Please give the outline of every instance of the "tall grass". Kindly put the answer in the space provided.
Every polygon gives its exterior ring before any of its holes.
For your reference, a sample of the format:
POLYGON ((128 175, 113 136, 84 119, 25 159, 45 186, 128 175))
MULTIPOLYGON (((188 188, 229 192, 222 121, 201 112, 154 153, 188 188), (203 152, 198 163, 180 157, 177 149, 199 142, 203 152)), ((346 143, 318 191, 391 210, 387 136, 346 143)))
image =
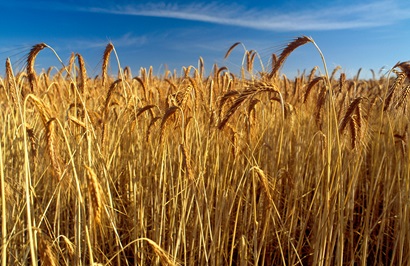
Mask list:
MULTIPOLYGON (((133 78, 129 66, 122 70, 114 45, 110 43, 102 53, 103 63, 101 76, 93 79, 87 76, 83 57, 77 54, 53 76, 50 71, 37 74, 33 66, 42 49, 53 49, 45 44, 34 45, 27 59, 27 70, 14 75, 11 62, 7 60, 5 77, 0 79, 1 127, 0 167, 2 223, 2 265, 129 265, 406 265, 410 263, 409 248, 410 160, 408 144, 408 63, 397 63, 388 75, 367 80, 357 77, 349 79, 336 68, 331 75, 316 76, 316 68, 291 80, 279 72, 288 56, 301 45, 317 45, 310 37, 300 37, 291 42, 275 60, 269 73, 254 74, 253 63, 257 53, 245 49, 242 73, 238 76, 216 65, 207 77, 204 73, 204 60, 200 57, 198 69, 189 65, 181 76, 169 71, 154 77, 152 69, 142 69, 133 78), (120 71, 117 78, 107 72, 111 52, 115 53, 120 71)), ((239 43, 228 49, 227 56, 239 43)))

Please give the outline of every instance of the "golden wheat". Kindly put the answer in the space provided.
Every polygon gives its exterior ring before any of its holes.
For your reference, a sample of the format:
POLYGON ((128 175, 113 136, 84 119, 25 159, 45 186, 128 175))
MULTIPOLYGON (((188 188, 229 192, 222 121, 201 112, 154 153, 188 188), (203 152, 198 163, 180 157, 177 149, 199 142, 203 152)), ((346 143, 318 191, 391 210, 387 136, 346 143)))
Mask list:
POLYGON ((274 77, 282 66, 286 59, 294 50, 303 45, 307 43, 312 42, 310 38, 305 36, 301 37, 299 37, 294 40, 288 44, 282 52, 277 60, 275 60, 275 63, 272 70, 270 74, 270 78, 274 77))
POLYGON ((107 81, 108 77, 108 76, 107 72, 110 55, 113 50, 114 47, 112 43, 109 43, 106 47, 103 55, 102 70, 102 86, 104 87, 107 81))
POLYGON ((37 78, 36 73, 34 67, 35 60, 39 52, 47 46, 45 43, 41 43, 34 46, 33 46, 28 55, 27 60, 27 65, 26 69, 30 86, 32 94, 34 92, 35 92, 37 85, 37 78))
POLYGON ((97 176, 92 168, 87 166, 88 165, 84 165, 84 166, 87 171, 87 184, 89 199, 89 203, 91 207, 92 214, 91 218, 92 220, 92 224, 95 228, 99 228, 101 227, 102 217, 104 207, 103 205, 104 203, 103 190, 97 176))
MULTIPOLYGON (((198 67, 186 66, 181 70, 167 70, 155 77, 153 68, 140 68, 138 77, 132 77, 130 68, 118 66, 119 73, 110 73, 108 63, 113 44, 105 46, 102 74, 92 79, 87 77, 85 57, 73 52, 66 68, 51 67, 37 75, 30 66, 14 75, 10 60, 6 61, 6 77, 0 79, 2 106, 0 116, 3 122, 0 132, 1 141, 0 164, 3 193, 2 262, 11 265, 196 265, 407 265, 410 261, 405 251, 409 249, 408 196, 410 192, 407 106, 408 102, 410 64, 398 62, 391 71, 397 76, 388 76, 372 71, 373 79, 365 79, 365 69, 351 77, 339 67, 334 68, 331 75, 317 75, 318 67, 303 71, 294 77, 279 73, 289 55, 298 47, 314 40, 308 37, 300 37, 285 47, 279 56, 262 57, 254 50, 244 49, 239 73, 231 72, 228 67, 215 64, 207 76, 203 58, 199 56, 198 67), (272 61, 272 70, 255 72, 254 59, 272 61)), ((33 46, 29 60, 32 67, 40 50, 48 46, 41 44, 33 46)), ((230 56, 238 43, 229 48, 226 57, 230 56)))
POLYGON ((77 52, 76 56, 77 56, 80 71, 80 75, 79 77, 80 79, 78 88, 80 93, 83 94, 86 88, 87 82, 87 76, 85 64, 83 57, 79 54, 77 52))

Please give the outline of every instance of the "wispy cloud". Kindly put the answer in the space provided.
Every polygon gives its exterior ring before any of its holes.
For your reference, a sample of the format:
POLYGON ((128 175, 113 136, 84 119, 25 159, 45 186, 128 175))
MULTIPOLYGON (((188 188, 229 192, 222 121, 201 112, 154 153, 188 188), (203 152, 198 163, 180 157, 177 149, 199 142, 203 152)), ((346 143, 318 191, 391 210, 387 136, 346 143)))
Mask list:
POLYGON ((106 46, 110 41, 117 47, 140 47, 144 45, 148 42, 148 37, 144 35, 140 36, 135 36, 131 33, 127 33, 120 36, 114 37, 108 37, 104 39, 102 38, 74 38, 69 40, 65 39, 60 42, 58 49, 73 50, 79 50, 77 49, 85 50, 89 49, 102 48, 106 46))
POLYGON ((410 8, 407 6, 400 6, 396 1, 388 0, 381 0, 376 2, 360 3, 352 3, 349 5, 319 8, 306 10, 291 11, 287 11, 271 9, 264 9, 248 8, 234 4, 229 5, 214 3, 170 4, 160 3, 153 3, 138 5, 119 5, 111 7, 95 7, 81 8, 82 11, 123 15, 137 16, 160 17, 205 22, 224 25, 230 25, 261 30, 278 31, 319 30, 329 30, 363 28, 376 27, 386 25, 393 24, 401 20, 410 18, 410 8))

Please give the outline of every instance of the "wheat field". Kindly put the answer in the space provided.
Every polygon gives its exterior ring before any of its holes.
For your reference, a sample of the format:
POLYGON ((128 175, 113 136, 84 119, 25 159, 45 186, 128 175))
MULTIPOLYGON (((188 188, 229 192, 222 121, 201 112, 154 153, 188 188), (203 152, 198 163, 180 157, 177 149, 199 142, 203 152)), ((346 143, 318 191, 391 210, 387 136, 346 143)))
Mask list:
MULTIPOLYGON (((205 76, 205 62, 200 56, 197 67, 186 66, 181 73, 167 70, 161 75, 153 75, 153 68, 141 69, 134 76, 129 67, 122 68, 113 44, 109 42, 102 54, 101 73, 96 77, 88 77, 84 56, 73 53, 68 63, 63 63, 54 49, 45 43, 35 45, 28 53, 24 70, 14 74, 12 62, 7 58, 5 77, 0 77, 1 95, 0 163, 1 185, 1 265, 410 265, 410 155, 408 146, 410 63, 401 61, 386 73, 373 73, 373 79, 361 79, 359 70, 356 76, 349 78, 338 67, 328 73, 325 58, 312 38, 303 36, 292 40, 279 55, 272 55, 270 70, 257 72, 254 67, 258 52, 245 50, 242 71, 237 74, 215 64, 210 74, 205 76), (280 72, 288 56, 301 45, 314 45, 324 64, 291 79, 280 72), (62 64, 36 74, 35 61, 44 49, 50 49, 62 64), (110 64, 118 65, 119 71, 114 74, 108 71, 110 64)), ((226 53, 227 58, 237 46, 237 42, 226 53)))

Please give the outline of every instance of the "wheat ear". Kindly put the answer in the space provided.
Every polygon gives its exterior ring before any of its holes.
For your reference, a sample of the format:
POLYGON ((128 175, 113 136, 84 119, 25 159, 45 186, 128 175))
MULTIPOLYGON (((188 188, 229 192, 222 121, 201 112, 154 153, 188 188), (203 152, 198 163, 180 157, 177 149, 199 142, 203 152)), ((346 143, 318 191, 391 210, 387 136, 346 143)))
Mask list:
POLYGON ((202 80, 204 76, 204 70, 205 72, 204 65, 204 61, 202 57, 199 58, 199 63, 197 64, 199 64, 198 68, 199 76, 200 80, 202 80))
POLYGON ((352 115, 349 124, 350 124, 351 140, 352 149, 354 149, 356 147, 356 143, 358 142, 360 128, 357 121, 357 117, 356 115, 352 115))
POLYGON ((107 94, 104 107, 104 112, 105 114, 108 110, 109 104, 114 90, 118 84, 119 83, 123 81, 121 79, 117 79, 117 80, 113 82, 110 86, 108 91, 107 94))
POLYGON ((108 76, 107 72, 109 59, 110 55, 113 50, 114 47, 112 43, 110 42, 106 47, 103 55, 102 70, 102 84, 104 87, 108 78, 108 76))
POLYGON ((302 36, 304 37, 299 37, 294 40, 287 45, 280 55, 278 59, 277 59, 270 75, 270 78, 274 77, 282 66, 287 57, 297 48, 307 43, 312 42, 311 38, 310 38, 306 36, 302 36))
POLYGON ((191 163, 191 159, 190 155, 186 149, 184 144, 180 144, 181 149, 183 158, 183 166, 185 169, 186 176, 187 176, 189 181, 194 181, 194 179, 192 171, 191 163))
POLYGON ((11 99, 16 109, 18 107, 17 94, 16 83, 12 67, 9 58, 7 58, 6 63, 6 75, 8 87, 8 91, 11 97, 11 99))
POLYGON ((406 78, 406 74, 404 72, 401 72, 397 73, 397 76, 394 82, 391 87, 390 87, 386 98, 384 102, 384 111, 388 110, 389 107, 394 94, 396 89, 402 86, 402 85, 406 78))
POLYGON ((150 138, 151 131, 153 126, 154 126, 156 122, 160 120, 163 117, 158 116, 153 118, 152 118, 149 125, 148 125, 146 133, 146 142, 149 142, 150 138))
POLYGON ((41 43, 33 46, 29 53, 28 57, 27 58, 27 67, 26 69, 30 86, 32 94, 36 89, 37 85, 37 80, 36 73, 34 67, 35 60, 39 52, 47 46, 45 43, 41 43))
POLYGON ((318 68, 316 65, 310 72, 308 79, 308 83, 312 81, 315 75, 318 68))
POLYGON ((237 42, 235 43, 229 48, 224 57, 224 59, 227 59, 235 47, 239 45, 239 44, 243 44, 241 42, 237 42))
POLYGON ((169 108, 168 108, 163 117, 161 122, 160 131, 160 142, 162 143, 163 138, 166 126, 165 125, 167 121, 176 111, 180 109, 181 108, 177 106, 173 106, 169 108))
POLYGON ((315 78, 310 82, 309 83, 305 92, 303 99, 303 103, 306 103, 308 97, 310 93, 312 88, 318 83, 321 81, 326 81, 326 78, 322 76, 321 77, 317 77, 315 78))
POLYGON ((339 130, 340 134, 341 134, 348 123, 351 119, 352 114, 353 114, 356 109, 356 108, 360 108, 360 104, 364 97, 358 97, 350 104, 347 110, 345 115, 342 120, 339 126, 339 130))
POLYGON ((338 70, 342 69, 340 68, 342 67, 338 66, 334 68, 331 74, 330 79, 330 81, 331 83, 334 78, 338 70))
POLYGON ((84 93, 86 86, 87 80, 87 76, 85 64, 83 57, 79 54, 78 53, 76 54, 79 66, 80 74, 80 79, 78 89, 79 87, 79 91, 81 94, 84 93))
POLYGON ((88 165, 84 165, 87 171, 87 182, 88 190, 93 217, 93 225, 95 226, 99 226, 101 225, 103 209, 103 191, 101 185, 98 180, 97 176, 92 168, 87 166, 88 165))
POLYGON ((48 239, 46 237, 43 233, 39 233, 38 236, 39 239, 38 250, 41 265, 48 266, 55 266, 59 265, 56 252, 55 251, 52 246, 52 242, 48 239))
POLYGON ((400 62, 402 63, 398 63, 392 68, 396 68, 397 67, 401 69, 401 71, 405 73, 408 79, 409 78, 410 80, 410 62, 400 62))
POLYGON ((326 100, 327 91, 325 87, 323 87, 320 91, 318 96, 316 108, 315 119, 316 123, 321 130, 322 124, 322 110, 326 100))
POLYGON ((36 139, 33 128, 28 125, 26 125, 26 131, 30 141, 31 153, 33 165, 33 172, 35 172, 36 168, 36 164, 38 156, 37 142, 36 139))
MULTIPOLYGON (((218 125, 218 129, 222 129, 231 117, 239 108, 246 100, 251 99, 259 93, 267 92, 273 93, 271 92, 277 93, 279 92, 275 87, 268 84, 263 83, 259 83, 254 85, 254 87, 242 91, 238 93, 237 91, 232 92, 232 91, 228 92, 222 97, 221 102, 224 103, 228 100, 227 99, 232 97, 237 96, 233 103, 229 108, 224 117, 220 119, 220 121, 218 125)), ((222 108, 223 104, 221 104, 219 108, 222 108)), ((219 113, 221 113, 221 109, 220 111, 219 113)))
POLYGON ((258 167, 259 166, 255 166, 250 169, 256 172, 258 176, 264 190, 269 201, 271 205, 271 207, 275 207, 275 206, 271 192, 271 188, 269 186, 270 183, 263 170, 258 167))
POLYGON ((55 131, 55 127, 53 123, 56 119, 55 118, 51 118, 46 124, 46 135, 47 145, 52 167, 54 171, 54 175, 59 179, 61 178, 62 173, 61 168, 59 162, 60 158, 58 157, 55 144, 55 138, 56 134, 55 131))
MULTIPOLYGON (((407 86, 403 88, 399 99, 398 100, 395 106, 397 108, 401 106, 405 103, 408 96, 410 92, 410 85, 407 85, 407 86)), ((405 104, 405 110, 407 105, 408 104, 405 104)))

